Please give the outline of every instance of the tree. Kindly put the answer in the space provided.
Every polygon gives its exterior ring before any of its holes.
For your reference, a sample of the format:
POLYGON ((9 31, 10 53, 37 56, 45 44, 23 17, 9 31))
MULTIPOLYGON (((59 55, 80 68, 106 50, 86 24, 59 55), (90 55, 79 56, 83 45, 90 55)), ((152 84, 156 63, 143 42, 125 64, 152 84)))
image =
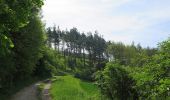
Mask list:
POLYGON ((37 61, 42 57, 41 50, 43 49, 44 39, 45 32, 43 24, 42 24, 40 19, 35 12, 35 16, 34 17, 30 19, 30 23, 26 26, 20 29, 17 33, 13 33, 12 35, 14 44, 15 45, 14 49, 15 57, 14 55, 15 60, 15 64, 17 72, 16 74, 17 78, 19 76, 23 78, 28 77, 32 74, 36 66, 37 61))
POLYGON ((142 67, 140 68, 131 68, 130 67, 131 71, 129 71, 133 77, 133 78, 136 82, 136 86, 135 87, 138 91, 139 98, 142 99, 148 99, 146 100, 153 99, 159 99, 168 100, 169 98, 170 89, 169 91, 170 81, 170 66, 169 68, 170 62, 170 57, 169 53, 170 49, 170 42, 169 38, 168 40, 163 42, 159 44, 159 47, 157 53, 153 55, 151 60, 149 60, 149 62, 142 67))
POLYGON ((49 28, 51 27, 47 28, 47 33, 46 31, 47 35, 47 44, 49 48, 52 48, 53 36, 53 34, 51 28, 49 28))
POLYGON ((86 36, 83 32, 82 35, 82 41, 83 53, 83 64, 85 68, 86 58, 85 54, 86 55, 85 53, 86 43, 86 36))
POLYGON ((19 29, 25 26, 29 23, 29 19, 32 15, 32 11, 35 10, 39 10, 43 4, 43 0, 33 0, 35 1, 29 0, 24 1, 22 0, 12 0, 14 1, 8 0, 1 0, 0 3, 0 21, 0 47, 1 47, 0 51, 0 56, 1 56, 8 51, 11 46, 12 49, 13 45, 11 41, 10 36, 10 35, 12 32, 16 32, 19 29))
POLYGON ((0 77, 0 86, 2 89, 12 87, 15 80, 20 79, 17 77, 27 76, 27 75, 32 73, 34 69, 34 65, 39 57, 39 52, 41 48, 43 37, 43 30, 39 15, 39 11, 41 7, 43 4, 43 0, 33 0, 35 1, 29 0, 0 0, 0 29, 0 59, 1 59, 0 63, 1 69, 0 67, 1 72, 0 77))

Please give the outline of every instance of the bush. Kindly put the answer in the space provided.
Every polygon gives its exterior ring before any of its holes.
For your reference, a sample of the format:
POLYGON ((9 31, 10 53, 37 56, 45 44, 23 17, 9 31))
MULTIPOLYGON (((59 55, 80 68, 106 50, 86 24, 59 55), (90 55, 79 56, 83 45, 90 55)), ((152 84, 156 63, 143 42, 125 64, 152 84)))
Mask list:
POLYGON ((89 81, 93 81, 93 77, 92 76, 93 72, 92 71, 88 69, 86 69, 79 71, 79 70, 75 73, 75 77, 78 78, 89 81))
POLYGON ((129 67, 128 70, 131 74, 131 75, 136 82, 136 86, 135 87, 138 91, 139 98, 141 99, 152 100, 150 99, 165 100, 169 100, 170 94, 170 58, 170 39, 167 39, 169 40, 163 42, 159 44, 159 48, 157 54, 155 54, 149 62, 142 67, 137 68, 133 67, 129 67))
POLYGON ((39 61, 38 60, 37 66, 35 70, 35 74, 38 76, 43 77, 50 77, 56 74, 57 72, 56 67, 57 69, 57 61, 54 55, 55 52, 54 51, 47 48, 45 48, 43 54, 42 52, 43 56, 39 61))
POLYGON ((101 92, 109 98, 113 100, 113 99, 124 100, 135 99, 136 97, 135 98, 136 93, 134 89, 133 90, 134 83, 133 79, 129 76, 128 72, 121 66, 118 64, 111 63, 107 63, 106 67, 105 67, 104 71, 96 73, 96 77, 98 86, 101 88, 101 92))

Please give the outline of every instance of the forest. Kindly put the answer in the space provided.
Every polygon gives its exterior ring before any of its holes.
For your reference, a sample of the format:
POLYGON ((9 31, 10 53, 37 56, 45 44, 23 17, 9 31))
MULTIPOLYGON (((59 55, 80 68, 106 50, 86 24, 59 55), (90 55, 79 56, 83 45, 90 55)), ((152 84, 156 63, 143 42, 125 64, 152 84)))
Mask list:
MULTIPOLYGON (((158 44, 156 48, 149 47, 145 48, 140 45, 133 42, 129 45, 122 43, 124 42, 107 41, 98 31, 85 33, 81 32, 75 27, 69 30, 61 30, 59 26, 47 27, 42 20, 41 10, 44 0, 0 0, 0 100, 9 100, 10 96, 11 96, 21 89, 35 82, 49 78, 59 76, 57 77, 64 76, 62 80, 70 82, 79 82, 82 86, 88 85, 89 88, 85 89, 86 95, 95 94, 94 91, 99 91, 95 93, 99 96, 92 98, 85 98, 84 100, 170 100, 170 37, 158 44)), ((77 87, 71 86, 71 84, 62 84, 60 86, 67 85, 68 90, 77 87)), ((53 93, 55 87, 60 88, 54 84, 51 89, 53 93)), ((70 100, 72 99, 61 99, 58 100, 70 100)), ((72 100, 82 100, 81 98, 72 100)), ((58 82, 56 81, 56 84, 61 84, 58 82)), ((51 95, 56 100, 55 96, 51 95)), ((73 95, 74 97, 78 95, 73 95)))

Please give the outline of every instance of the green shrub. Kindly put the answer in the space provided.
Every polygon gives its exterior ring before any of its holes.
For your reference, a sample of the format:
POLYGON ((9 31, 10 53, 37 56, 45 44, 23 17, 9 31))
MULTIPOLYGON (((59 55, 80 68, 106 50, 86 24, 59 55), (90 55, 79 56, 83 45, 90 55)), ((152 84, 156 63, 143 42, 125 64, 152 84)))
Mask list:
POLYGON ((35 70, 35 74, 38 76, 43 77, 50 77, 56 74, 57 72, 56 67, 57 69, 57 63, 56 65, 57 61, 53 61, 56 59, 54 55, 54 51, 47 48, 45 50, 44 48, 43 57, 38 61, 37 66, 35 70))
POLYGON ((82 69, 84 70, 79 71, 81 70, 76 71, 75 75, 73 75, 77 78, 78 78, 89 81, 93 81, 93 76, 92 78, 93 72, 89 69, 82 69))
POLYGON ((120 100, 124 100, 135 99, 135 93, 136 93, 134 89, 133 90, 134 83, 133 79, 129 76, 128 72, 121 66, 118 64, 111 63, 107 63, 107 64, 103 72, 100 72, 96 73, 96 77, 98 86, 101 88, 101 92, 109 98, 113 100, 116 99, 120 100))

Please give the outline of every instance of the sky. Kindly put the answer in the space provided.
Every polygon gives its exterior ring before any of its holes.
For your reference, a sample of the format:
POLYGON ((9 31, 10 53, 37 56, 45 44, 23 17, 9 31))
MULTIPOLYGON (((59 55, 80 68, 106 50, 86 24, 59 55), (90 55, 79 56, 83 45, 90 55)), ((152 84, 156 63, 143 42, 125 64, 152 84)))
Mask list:
POLYGON ((54 25, 59 26, 62 30, 69 29, 75 27, 81 32, 93 32, 93 33, 97 30, 99 34, 103 35, 103 37, 107 40, 115 41, 118 42, 122 42, 126 44, 131 44, 133 40, 136 44, 140 43, 143 47, 151 46, 149 47, 157 47, 157 44, 162 41, 167 39, 170 35, 170 0, 46 0, 44 5, 42 9, 43 20, 46 24, 46 27, 51 27, 54 25))

